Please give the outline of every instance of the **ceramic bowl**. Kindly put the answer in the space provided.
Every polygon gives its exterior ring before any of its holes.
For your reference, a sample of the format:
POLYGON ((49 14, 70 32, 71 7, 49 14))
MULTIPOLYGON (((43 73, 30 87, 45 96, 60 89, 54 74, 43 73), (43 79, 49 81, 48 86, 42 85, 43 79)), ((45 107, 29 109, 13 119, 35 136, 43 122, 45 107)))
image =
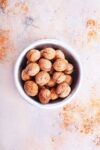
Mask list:
POLYGON ((53 39, 45 39, 37 41, 34 42, 22 51, 17 60, 15 65, 14 72, 14 77, 16 86, 20 94, 25 100, 31 104, 41 108, 56 108, 62 106, 71 102, 78 91, 81 83, 82 75, 82 69, 80 60, 78 56, 77 57, 77 52, 73 49, 66 43, 59 40, 53 39), (20 76, 21 72, 21 71, 25 66, 26 57, 25 56, 28 51, 33 48, 39 49, 40 50, 46 47, 53 47, 53 48, 62 50, 65 54, 66 58, 74 65, 74 70, 75 70, 73 74, 73 82, 71 88, 72 90, 68 97, 67 97, 63 99, 59 99, 56 101, 50 102, 49 104, 45 104, 45 105, 40 103, 39 101, 32 97, 29 97, 25 92, 23 88, 23 83, 20 76))

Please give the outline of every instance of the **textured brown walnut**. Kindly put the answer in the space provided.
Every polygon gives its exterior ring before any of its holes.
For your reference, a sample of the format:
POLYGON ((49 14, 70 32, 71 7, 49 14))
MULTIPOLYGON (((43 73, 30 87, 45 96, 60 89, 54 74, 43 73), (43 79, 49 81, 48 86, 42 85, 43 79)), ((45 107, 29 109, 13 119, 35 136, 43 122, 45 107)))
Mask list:
POLYGON ((33 62, 37 61, 38 59, 39 61, 40 55, 40 51, 35 49, 33 49, 29 51, 26 55, 26 56, 28 60, 28 61, 33 62))
POLYGON ((66 77, 65 82, 69 85, 71 85, 73 80, 71 75, 66 75, 66 77))
POLYGON ((53 88, 51 90, 51 100, 56 100, 58 97, 58 93, 57 95, 56 90, 57 89, 53 88))
POLYGON ((63 72, 66 74, 72 74, 74 69, 73 65, 69 63, 68 62, 67 69, 63 72))
POLYGON ((64 59, 58 59, 54 62, 53 66, 56 71, 63 71, 67 69, 68 61, 64 59))
POLYGON ((49 82, 50 78, 50 76, 47 72, 43 71, 41 71, 35 76, 35 80, 37 84, 41 86, 45 85, 49 82))
POLYGON ((59 84, 56 90, 56 91, 59 96, 59 97, 64 98, 68 96, 70 94, 71 90, 70 86, 65 82, 64 82, 60 84, 59 84))
POLYGON ((42 104, 46 104, 49 103, 50 99, 50 95, 51 93, 49 89, 44 88, 40 90, 39 95, 39 99, 42 104))
POLYGON ((27 73, 25 69, 23 69, 21 73, 21 78, 24 82, 25 81, 30 79, 30 77, 27 73))
POLYGON ((37 84, 33 81, 29 80, 31 81, 26 81, 24 85, 24 89, 27 95, 32 96, 36 96, 38 93, 38 88, 37 84))
POLYGON ((62 58, 60 59, 65 59, 65 57, 64 53, 60 50, 56 50, 56 54, 55 58, 57 59, 62 58))
POLYGON ((39 61, 39 65, 41 69, 41 70, 46 71, 50 71, 52 66, 52 65, 51 61, 47 60, 48 59, 41 58, 39 61))
POLYGON ((66 76, 63 72, 54 72, 53 76, 53 80, 57 83, 59 84, 63 82, 64 80, 65 82, 66 76))
POLYGON ((26 67, 27 74, 30 76, 35 76, 40 70, 40 68, 38 64, 36 63, 29 63, 26 67))
POLYGON ((55 51, 53 48, 46 48, 42 50, 41 49, 41 53, 42 57, 43 57, 50 60, 54 59, 55 57, 56 52, 55 51))
POLYGON ((47 84, 48 87, 54 87, 56 83, 52 78, 51 78, 47 84))

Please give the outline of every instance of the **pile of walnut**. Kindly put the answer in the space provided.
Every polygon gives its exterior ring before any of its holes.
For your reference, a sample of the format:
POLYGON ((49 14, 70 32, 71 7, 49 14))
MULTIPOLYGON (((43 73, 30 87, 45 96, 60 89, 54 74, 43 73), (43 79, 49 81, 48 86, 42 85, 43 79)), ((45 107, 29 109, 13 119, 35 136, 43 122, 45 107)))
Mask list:
POLYGON ((32 97, 37 96, 42 104, 46 104, 50 102, 51 101, 57 100, 59 98, 63 98, 67 97, 70 93, 71 92, 71 88, 70 86, 72 83, 72 77, 71 75, 73 71, 73 65, 70 63, 68 61, 65 57, 64 53, 60 50, 56 50, 52 48, 46 48, 40 51, 35 49, 30 50, 26 55, 27 61, 27 63, 26 68, 22 70, 21 75, 21 77, 24 82, 24 89, 27 95, 32 97))

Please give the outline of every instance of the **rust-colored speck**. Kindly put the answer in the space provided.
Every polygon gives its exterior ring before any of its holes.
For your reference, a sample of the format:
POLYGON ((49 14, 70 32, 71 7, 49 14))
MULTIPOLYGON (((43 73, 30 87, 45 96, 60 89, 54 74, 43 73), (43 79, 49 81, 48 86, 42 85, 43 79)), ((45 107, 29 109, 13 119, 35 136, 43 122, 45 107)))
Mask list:
POLYGON ((21 12, 27 13, 29 10, 28 4, 25 2, 21 3, 17 2, 19 3, 15 3, 15 12, 17 9, 18 12, 23 11, 21 12))
POLYGON ((91 100, 90 102, 83 105, 81 104, 75 104, 75 103, 67 105, 64 107, 63 108, 60 114, 61 120, 61 128, 64 129, 69 130, 70 125, 74 130, 77 130, 80 134, 87 135, 96 135, 100 129, 100 99, 95 99, 97 100, 91 100))
POLYGON ((0 61, 5 59, 5 58, 7 55, 8 51, 7 44, 8 44, 9 38, 8 36, 9 32, 4 30, 0 30, 0 61))
POLYGON ((4 46, 6 43, 7 45, 8 39, 9 41, 8 36, 8 31, 4 31, 0 30, 0 47, 4 46))
POLYGON ((16 15, 27 14, 29 12, 29 8, 28 3, 24 2, 16 2, 13 6, 7 9, 6 13, 9 15, 16 15))
POLYGON ((82 124, 80 129, 80 133, 86 134, 90 134, 91 133, 92 135, 93 131, 93 124, 94 126, 93 121, 95 121, 91 118, 87 118, 89 117, 86 118, 82 120, 82 124))
POLYGON ((51 140, 53 149, 60 149, 58 148, 62 146, 60 145, 63 145, 65 139, 64 138, 65 135, 61 134, 60 135, 56 135, 51 137, 51 140))
POLYGON ((21 6, 22 11, 27 13, 29 10, 28 5, 25 3, 24 2, 21 6))
POLYGON ((0 30, 0 62, 5 60, 9 54, 12 49, 10 40, 9 33, 10 33, 9 30, 0 30))
POLYGON ((96 21, 92 19, 89 19, 86 24, 88 28, 89 27, 96 26, 96 21))
POLYGON ((54 142, 55 142, 55 137, 51 137, 51 141, 54 142))
POLYGON ((95 30, 90 30, 88 33, 88 37, 92 39, 96 37, 96 33, 97 34, 95 30))
POLYGON ((71 107, 73 110, 73 106, 71 105, 66 105, 65 107, 64 105, 62 112, 58 115, 60 115, 63 121, 63 124, 61 126, 64 128, 66 128, 74 123, 75 120, 74 119, 73 113, 71 111, 71 107))
POLYGON ((3 10, 4 9, 8 6, 8 0, 0 0, 0 6, 3 10))
POLYGON ((98 41, 99 37, 98 39, 98 33, 100 29, 99 30, 99 26, 97 22, 93 19, 89 19, 89 21, 88 19, 86 23, 87 31, 87 38, 88 42, 94 41, 92 40, 98 41))
POLYGON ((95 145, 100 147, 100 136, 96 136, 94 140, 92 141, 96 144, 95 145))

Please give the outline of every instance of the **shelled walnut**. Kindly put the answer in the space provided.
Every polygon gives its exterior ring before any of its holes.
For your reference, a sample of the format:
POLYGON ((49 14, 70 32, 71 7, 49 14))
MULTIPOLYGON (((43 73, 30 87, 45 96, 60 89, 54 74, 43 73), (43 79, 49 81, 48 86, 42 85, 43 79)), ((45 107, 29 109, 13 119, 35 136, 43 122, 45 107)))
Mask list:
POLYGON ((66 74, 72 74, 74 70, 74 68, 72 64, 68 63, 67 68, 64 72, 66 74))
POLYGON ((55 58, 58 59, 65 59, 65 57, 64 53, 60 50, 56 50, 56 54, 55 58))
POLYGON ((35 80, 37 84, 41 86, 45 85, 49 82, 50 78, 50 77, 49 73, 48 73, 44 71, 40 71, 35 77, 35 80))
POLYGON ((64 80, 65 82, 66 76, 63 72, 54 72, 53 76, 53 80, 57 83, 59 84, 63 82, 64 80))
POLYGON ((59 97, 64 98, 68 96, 70 94, 71 90, 70 86, 65 82, 64 82, 60 84, 59 84, 56 90, 56 91, 59 96, 59 97))
POLYGON ((38 93, 38 87, 36 83, 34 81, 30 80, 31 81, 26 81, 24 85, 24 89, 27 95, 32 96, 36 96, 38 93))
POLYGON ((39 61, 39 65, 41 69, 41 70, 46 71, 47 71, 47 72, 51 70, 52 65, 51 61, 47 60, 48 59, 41 58, 39 61))
POLYGON ((49 103, 50 99, 50 95, 51 93, 49 89, 44 88, 40 90, 39 95, 39 99, 42 104, 46 104, 49 103))
POLYGON ((26 69, 23 69, 21 73, 21 77, 23 81, 25 81, 30 79, 30 77, 27 72, 26 69))
POLYGON ((53 101, 57 99, 59 97, 57 93, 55 88, 52 88, 51 91, 51 100, 53 101))
POLYGON ((29 63, 26 67, 25 71, 26 69, 26 71, 29 76, 35 76, 40 70, 40 68, 38 64, 36 63, 29 63))
POLYGON ((40 51, 35 49, 33 49, 29 51, 26 55, 27 58, 29 62, 37 62, 35 61, 39 60, 40 56, 40 51))
POLYGON ((56 54, 55 50, 52 48, 46 48, 42 50, 41 49, 41 53, 42 57, 43 57, 50 60, 54 59, 56 54))
POLYGON ((68 61, 64 59, 59 59, 55 60, 55 61, 53 65, 54 69, 57 71, 65 71, 67 69, 68 61))

